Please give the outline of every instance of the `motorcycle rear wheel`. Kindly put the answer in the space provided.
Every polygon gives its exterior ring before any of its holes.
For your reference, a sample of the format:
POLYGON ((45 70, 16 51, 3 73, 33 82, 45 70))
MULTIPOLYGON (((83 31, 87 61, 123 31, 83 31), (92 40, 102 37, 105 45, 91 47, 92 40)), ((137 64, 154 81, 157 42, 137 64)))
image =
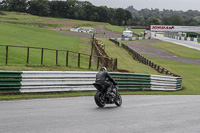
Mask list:
POLYGON ((94 97, 96 103, 99 107, 103 108, 105 105, 106 104, 104 94, 102 92, 98 91, 97 91, 94 97))
POLYGON ((115 100, 115 104, 118 106, 121 106, 122 102, 122 99, 120 94, 118 92, 115 100))

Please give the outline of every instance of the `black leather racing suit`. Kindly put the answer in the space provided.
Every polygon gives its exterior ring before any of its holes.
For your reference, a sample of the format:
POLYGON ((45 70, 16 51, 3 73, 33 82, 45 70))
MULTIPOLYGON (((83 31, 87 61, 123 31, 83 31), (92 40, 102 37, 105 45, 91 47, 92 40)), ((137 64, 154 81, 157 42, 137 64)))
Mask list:
POLYGON ((103 85, 107 88, 110 93, 112 89, 112 85, 117 83, 115 81, 112 77, 111 77, 107 71, 99 71, 96 75, 96 83, 99 83, 103 85), (107 78, 109 81, 106 81, 107 78), (109 82, 110 81, 112 82, 109 82))

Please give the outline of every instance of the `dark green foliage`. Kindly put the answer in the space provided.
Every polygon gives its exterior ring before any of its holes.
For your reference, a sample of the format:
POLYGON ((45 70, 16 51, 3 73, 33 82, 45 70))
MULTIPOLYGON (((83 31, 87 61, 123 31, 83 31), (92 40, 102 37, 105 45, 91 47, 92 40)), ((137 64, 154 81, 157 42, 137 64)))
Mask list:
POLYGON ((171 25, 183 25, 183 21, 181 17, 178 15, 174 15, 170 17, 169 16, 168 23, 171 25))
POLYGON ((200 11, 195 10, 181 11, 172 10, 164 9, 161 11, 158 9, 147 9, 136 10, 133 6, 129 6, 126 10, 130 11, 133 17, 132 21, 132 25, 137 25, 148 26, 152 24, 156 24, 156 25, 160 24, 165 25, 181 25, 196 26, 200 25, 200 11))
POLYGON ((26 11, 27 5, 27 0, 2 0, 4 1, 0 2, 0 9, 2 10, 9 11, 24 12, 26 11))
POLYGON ((27 12, 34 15, 44 16, 48 16, 49 14, 49 3, 51 3, 47 0, 30 0, 32 1, 28 1, 28 7, 27 12))

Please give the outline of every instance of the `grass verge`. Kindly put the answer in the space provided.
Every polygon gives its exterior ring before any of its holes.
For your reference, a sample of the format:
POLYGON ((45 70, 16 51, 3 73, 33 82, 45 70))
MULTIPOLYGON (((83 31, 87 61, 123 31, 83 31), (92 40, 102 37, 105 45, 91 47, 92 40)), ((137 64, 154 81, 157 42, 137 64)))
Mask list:
POLYGON ((144 32, 145 29, 129 29, 132 31, 136 34, 144 36, 144 33, 141 32, 144 32))
POLYGON ((0 65, 0 70, 7 71, 96 71, 96 69, 90 69, 84 68, 72 67, 56 66, 18 66, 4 65, 0 65))
POLYGON ((187 58, 196 59, 200 59, 200 51, 198 50, 193 49, 182 46, 168 42, 157 42, 159 43, 148 44, 151 46, 157 47, 161 49, 163 49, 176 55, 187 58))
POLYGON ((118 47, 112 42, 107 39, 98 39, 101 40, 105 45, 105 49, 109 56, 112 57, 117 58, 118 60, 118 69, 129 70, 127 71, 138 73, 149 74, 153 74, 160 75, 160 73, 159 73, 150 67, 146 65, 142 65, 144 64, 138 62, 138 61, 133 60, 133 58, 131 54, 129 54, 129 52, 120 47, 118 47))
POLYGON ((170 61, 158 59, 147 57, 151 60, 157 64, 159 64, 163 67, 168 69, 170 71, 174 73, 182 76, 183 78, 183 84, 184 90, 177 92, 177 94, 194 95, 194 94, 199 95, 200 93, 200 83, 199 85, 200 79, 200 65, 196 65, 190 64, 181 63, 173 61, 170 61))
MULTIPOLYGON (((1 23, 0 24, 0 30, 1 28, 0 37, 0 44, 3 45, 25 46, 30 47, 36 47, 53 49, 60 50, 65 50, 88 54, 88 49, 90 49, 89 45, 84 42, 87 40, 82 40, 81 38, 62 34, 58 33, 54 31, 42 28, 28 26, 15 24, 1 23)), ((8 56, 8 65, 26 65, 27 55, 27 49, 25 48, 13 47, 9 47, 8 56)), ((56 51, 50 50, 44 50, 43 56, 44 60, 43 61, 44 65, 49 66, 54 66, 56 63, 56 51)), ((29 55, 29 65, 40 65, 41 63, 41 49, 34 49, 30 48, 29 55)), ((73 67, 77 67, 78 58, 78 54, 76 53, 69 52, 69 58, 68 62, 69 66, 73 67)), ((63 66, 67 65, 66 64, 66 51, 59 51, 58 54, 58 65, 63 66)), ((0 46, 0 65, 4 65, 5 64, 6 54, 6 47, 4 46, 0 46)), ((81 60, 81 67, 85 68, 89 68, 88 67, 89 56, 85 55, 82 56, 84 56, 81 60)))
POLYGON ((51 98, 66 97, 70 97, 85 96, 92 96, 96 93, 93 91, 85 92, 75 91, 74 92, 70 92, 54 93, 43 93, 27 94, 0 94, 0 100, 9 100, 24 99, 28 99, 43 98, 51 98))
POLYGON ((121 26, 120 28, 120 26, 116 26, 108 24, 109 25, 104 25, 104 28, 111 31, 119 32, 120 33, 124 33, 122 32, 126 29, 125 28, 121 26))
POLYGON ((43 27, 52 28, 60 28, 65 27, 69 25, 73 27, 73 28, 82 27, 86 26, 93 27, 100 25, 109 25, 111 24, 100 22, 87 21, 71 19, 62 18, 44 17, 37 16, 26 13, 16 12, 5 12, 4 10, 3 14, 0 14, 0 22, 4 22, 8 23, 19 24, 31 25, 35 25, 43 27))

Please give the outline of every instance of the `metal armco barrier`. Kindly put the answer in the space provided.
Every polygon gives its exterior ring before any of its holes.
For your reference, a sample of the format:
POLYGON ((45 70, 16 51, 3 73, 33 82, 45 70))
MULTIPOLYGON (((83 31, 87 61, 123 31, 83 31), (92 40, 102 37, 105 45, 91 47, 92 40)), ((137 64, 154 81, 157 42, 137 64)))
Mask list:
MULTIPOLYGON (((23 72, 17 71, 0 71, 0 93, 20 93, 43 92, 50 92, 71 91, 75 91, 79 90, 80 91, 95 90, 95 88, 91 85, 95 82, 96 72, 92 72, 70 71, 21 71, 23 72)), ((176 77, 166 76, 154 75, 140 74, 130 73, 126 73, 110 72, 111 76, 115 79, 118 84, 120 90, 149 90, 170 91, 174 91, 182 89, 182 77, 176 77)))
POLYGON ((120 74, 122 73, 111 73, 111 76, 115 79, 118 84, 119 88, 122 90, 154 90, 171 91, 180 90, 182 87, 182 77, 172 77, 168 76, 150 75, 142 74, 126 73, 120 74))
POLYGON ((14 72, 10 71, 0 71, 0 93, 20 93, 21 86, 22 76, 21 77, 22 72, 12 71, 14 72))
POLYGON ((140 40, 151 39, 151 37, 131 37, 127 38, 128 37, 124 38, 109 38, 116 41, 127 41, 140 40))
POLYGON ((166 37, 172 38, 178 40, 192 41, 196 42, 200 42, 200 38, 188 37, 182 37, 174 33, 169 32, 165 32, 164 35, 166 37))

